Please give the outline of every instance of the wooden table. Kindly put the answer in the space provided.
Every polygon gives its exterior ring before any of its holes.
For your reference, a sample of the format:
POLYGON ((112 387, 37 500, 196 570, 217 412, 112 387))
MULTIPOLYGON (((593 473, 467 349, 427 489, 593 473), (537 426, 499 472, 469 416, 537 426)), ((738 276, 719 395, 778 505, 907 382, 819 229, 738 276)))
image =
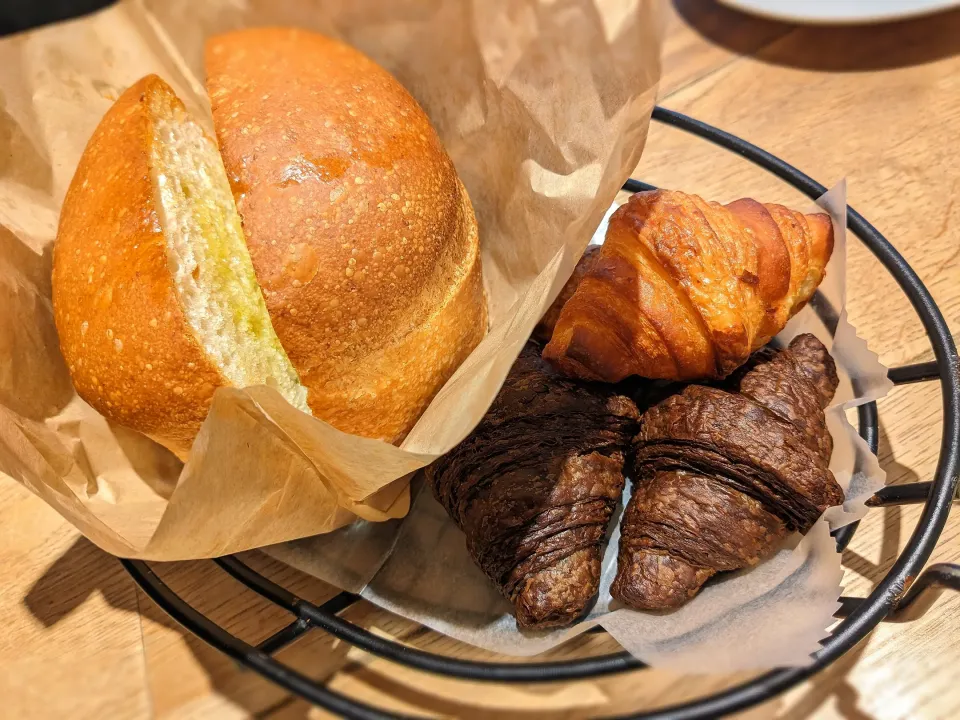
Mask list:
MULTIPOLYGON (((860 29, 799 28, 739 16, 706 1, 678 1, 670 13, 665 46, 661 103, 752 140, 828 185, 847 176, 850 202, 896 244, 930 289, 954 329, 960 329, 960 207, 954 203, 960 182, 960 56, 960 12, 894 25, 860 29)), ((321 713, 246 671, 174 624, 144 596, 114 559, 96 549, 48 507, 8 478, 0 478, 0 683, 3 717, 142 718, 324 717, 321 713)), ((441 679, 382 663, 315 632, 280 653, 282 658, 343 692, 390 709, 458 717, 584 717, 676 703, 740 682, 746 676, 686 677, 651 670, 594 681, 540 686, 499 687, 441 679)), ((744 715, 754 718, 960 718, 960 690, 954 678, 960 658, 960 595, 945 593, 926 614, 908 624, 885 624, 815 680, 744 715)), ((749 164, 673 129, 653 126, 638 176, 664 187, 676 187, 721 200, 746 195, 770 201, 803 202, 797 193, 749 164)), ((848 281, 849 314, 861 333, 889 366, 933 358, 928 341, 902 293, 869 252, 853 244, 848 281)), ((931 479, 942 431, 939 386, 932 383, 898 388, 880 402, 880 457, 891 483, 931 479)), ((168 583, 216 621, 252 643, 268 636, 290 619, 239 586, 210 563, 183 563, 159 568, 168 583)), ((843 557, 846 594, 865 596, 889 567, 912 531, 920 511, 916 506, 872 511, 843 557)), ((347 611, 350 619, 376 631, 433 651, 490 658, 361 603, 347 611)), ((247 560, 308 599, 320 601, 334 593, 331 588, 252 552, 247 560)), ((955 512, 943 534, 932 561, 960 561, 960 514, 955 512)), ((605 638, 590 636, 550 653, 554 658, 609 649, 605 638)))

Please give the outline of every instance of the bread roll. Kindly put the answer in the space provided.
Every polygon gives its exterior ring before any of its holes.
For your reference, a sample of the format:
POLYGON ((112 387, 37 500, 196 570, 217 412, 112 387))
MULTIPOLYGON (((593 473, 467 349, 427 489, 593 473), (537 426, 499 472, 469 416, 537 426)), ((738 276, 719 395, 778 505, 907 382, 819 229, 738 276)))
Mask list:
POLYGON ((86 147, 64 201, 53 258, 53 306, 61 347, 78 394, 108 419, 143 432, 185 458, 206 414, 216 387, 273 384, 293 405, 307 411, 306 392, 274 331, 257 283, 220 156, 214 143, 188 114, 169 86, 155 76, 147 76, 125 92, 103 118, 86 147))
POLYGON ((484 336, 487 326, 476 225, 471 204, 450 160, 421 107, 391 75, 362 54, 337 41, 304 30, 267 28, 235 32, 211 39, 206 51, 207 81, 219 145, 242 219, 250 254, 277 333, 306 387, 314 414, 346 432, 395 442, 403 438, 439 389, 484 336))

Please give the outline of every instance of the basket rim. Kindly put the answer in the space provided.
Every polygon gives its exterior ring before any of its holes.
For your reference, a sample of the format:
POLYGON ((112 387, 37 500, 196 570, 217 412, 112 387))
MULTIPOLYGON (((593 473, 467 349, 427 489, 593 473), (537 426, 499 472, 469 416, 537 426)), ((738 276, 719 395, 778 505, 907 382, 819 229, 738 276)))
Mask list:
MULTIPOLYGON (((925 565, 944 527, 956 492, 960 463, 960 358, 944 317, 920 278, 895 247, 860 214, 848 206, 848 228, 866 245, 898 283, 920 319, 933 348, 941 383, 943 428, 936 472, 920 518, 903 551, 878 585, 829 633, 807 667, 774 670, 723 691, 682 704, 610 717, 619 720, 706 720, 752 707, 792 687, 831 664, 861 640, 895 608, 925 565)), ((487 681, 524 682, 583 679, 641 668, 645 665, 625 652, 592 658, 546 663, 479 663, 433 654, 378 637, 325 609, 303 601, 232 557, 216 561, 229 573, 262 596, 296 614, 306 630, 309 623, 371 653, 414 668, 453 677, 487 681)), ((293 693, 342 716, 366 720, 398 717, 324 687, 239 639, 203 616, 175 593, 142 561, 122 560, 124 566, 138 584, 162 609, 200 638, 293 693)), ((652 119, 688 132, 738 154, 780 178, 814 200, 828 189, 778 157, 729 133, 678 112, 656 106, 652 119)), ((860 432, 876 454, 878 432, 877 405, 872 402, 859 406, 860 432)), ((632 178, 624 184, 624 190, 635 191, 651 187, 632 178)), ((845 547, 856 527, 838 533, 838 544, 845 547)))

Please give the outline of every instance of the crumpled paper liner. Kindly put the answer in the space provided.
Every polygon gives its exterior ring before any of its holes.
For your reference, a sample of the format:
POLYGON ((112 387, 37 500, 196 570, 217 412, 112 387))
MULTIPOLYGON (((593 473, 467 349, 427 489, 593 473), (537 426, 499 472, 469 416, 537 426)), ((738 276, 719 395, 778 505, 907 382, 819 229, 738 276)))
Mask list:
MULTIPOLYGON (((670 613, 636 612, 616 605, 610 597, 620 533, 618 511, 603 560, 599 600, 587 619, 571 628, 538 632, 518 632, 508 604, 478 568, 467 551, 463 535, 426 487, 421 488, 406 519, 383 524, 360 523, 322 537, 305 539, 266 549, 268 554, 342 588, 356 592, 377 605, 461 641, 500 653, 525 656, 541 653, 596 625, 602 625, 622 646, 647 664, 688 672, 706 673, 806 665, 833 620, 843 572, 830 530, 863 516, 865 500, 884 484, 885 476, 875 457, 846 418, 845 409, 882 397, 891 387, 884 368, 848 322, 845 314, 846 216, 845 181, 818 199, 818 205, 832 216, 836 246, 816 299, 791 321, 775 341, 785 345, 796 335, 808 331, 819 337, 837 361, 840 387, 826 415, 835 446, 830 466, 845 492, 845 505, 829 509, 805 536, 795 534, 780 550, 754 568, 713 578, 690 603, 670 613)), ((591 242, 602 243, 611 208, 591 242)), ((623 506, 630 499, 630 485, 624 491, 623 506)))
POLYGON ((465 0, 439 3, 320 0, 205 0, 128 0, 96 14, 0 41, 0 377, 0 469, 34 491, 102 548, 116 555, 161 560, 210 557, 333 530, 355 520, 382 521, 404 515, 409 507, 408 477, 465 437, 484 414, 538 318, 565 281, 609 203, 641 155, 659 74, 659 24, 654 0, 465 0), (147 73, 158 73, 208 125, 210 113, 202 82, 202 43, 210 33, 265 24, 303 26, 339 37, 364 51, 397 76, 430 115, 468 190, 478 217, 491 320, 491 332, 437 396, 401 447, 347 435, 292 408, 269 388, 220 389, 186 466, 142 436, 107 422, 74 394, 59 349, 50 306, 51 249, 62 199, 87 140, 107 108, 125 88, 147 73))

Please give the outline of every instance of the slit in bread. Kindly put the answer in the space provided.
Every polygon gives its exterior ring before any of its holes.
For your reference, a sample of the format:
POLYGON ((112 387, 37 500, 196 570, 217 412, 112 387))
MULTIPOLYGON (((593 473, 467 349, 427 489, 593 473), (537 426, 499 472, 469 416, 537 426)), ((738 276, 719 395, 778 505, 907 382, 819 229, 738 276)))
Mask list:
POLYGON ((308 413, 307 393, 276 334, 259 287, 222 160, 215 144, 162 79, 149 75, 127 90, 106 114, 88 143, 64 201, 53 259, 53 307, 61 349, 79 396, 109 420, 142 432, 185 459, 208 412, 217 387, 271 385, 298 409, 308 413))
POLYGON ((149 97, 150 111, 155 116, 151 160, 151 177, 158 200, 158 214, 166 240, 170 270, 186 319, 207 354, 231 385, 243 387, 261 384, 271 384, 293 405, 308 414, 307 393, 274 331, 243 236, 241 223, 218 148, 172 93, 156 92, 149 97))

